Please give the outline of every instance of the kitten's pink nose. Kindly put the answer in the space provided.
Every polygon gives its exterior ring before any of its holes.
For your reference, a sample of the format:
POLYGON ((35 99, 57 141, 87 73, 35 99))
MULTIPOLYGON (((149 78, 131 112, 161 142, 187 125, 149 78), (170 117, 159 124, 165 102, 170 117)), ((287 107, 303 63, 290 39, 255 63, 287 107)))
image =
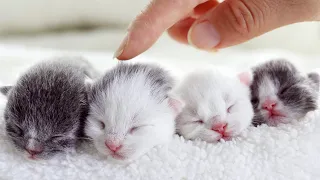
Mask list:
POLYGON ((33 156, 34 155, 36 155, 41 153, 44 151, 41 149, 26 149, 26 150, 29 154, 33 156))
POLYGON ((106 143, 104 144, 108 147, 107 148, 114 152, 118 151, 122 146, 123 145, 117 145, 113 143, 104 142, 106 143))
POLYGON ((227 126, 227 123, 221 122, 213 124, 212 129, 212 130, 217 132, 221 134, 224 134, 225 131, 227 126))
POLYGON ((275 108, 277 104, 276 101, 267 99, 262 105, 263 109, 270 111, 271 111, 275 108))

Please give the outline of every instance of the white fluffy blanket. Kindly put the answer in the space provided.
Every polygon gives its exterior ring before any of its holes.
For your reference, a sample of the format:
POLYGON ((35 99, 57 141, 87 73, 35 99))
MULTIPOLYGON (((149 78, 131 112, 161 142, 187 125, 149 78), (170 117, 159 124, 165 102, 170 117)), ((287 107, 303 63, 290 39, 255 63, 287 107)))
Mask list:
MULTIPOLYGON (((108 179, 112 180, 123 179, 159 179, 164 180, 168 179, 181 180, 201 179, 205 180, 214 179, 280 179, 319 179, 320 175, 320 115, 318 111, 310 113, 305 120, 275 127, 262 126, 258 128, 251 127, 239 137, 230 141, 213 144, 197 141, 187 141, 176 135, 170 144, 154 148, 149 152, 131 164, 125 165, 110 164, 106 158, 99 155, 91 145, 83 145, 76 154, 62 155, 46 161, 30 161, 23 158, 14 148, 5 136, 4 122, 2 114, 5 103, 5 98, 0 96, 0 179, 58 179, 66 179, 70 180, 77 179, 108 179)), ((23 49, 8 49, 0 47, 1 58, 0 63, 0 80, 5 83, 12 83, 16 76, 35 61, 59 53, 52 51, 27 51, 23 49)), ((93 64, 105 67, 116 62, 110 60, 111 54, 95 54, 85 53, 86 56, 93 60, 93 64)))

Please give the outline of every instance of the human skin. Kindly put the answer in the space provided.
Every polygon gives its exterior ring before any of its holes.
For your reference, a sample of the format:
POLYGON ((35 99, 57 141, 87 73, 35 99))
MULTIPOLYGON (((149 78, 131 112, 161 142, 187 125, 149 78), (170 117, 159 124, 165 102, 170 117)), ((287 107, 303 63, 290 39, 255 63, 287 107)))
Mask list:
POLYGON ((220 3, 215 0, 153 0, 146 8, 129 26, 127 34, 115 54, 115 58, 119 60, 128 60, 133 58, 150 48, 165 31, 175 40, 183 44, 191 45, 202 50, 211 51, 228 47, 242 43, 270 31, 283 26, 295 23, 307 21, 320 21, 320 0, 226 0, 220 3))

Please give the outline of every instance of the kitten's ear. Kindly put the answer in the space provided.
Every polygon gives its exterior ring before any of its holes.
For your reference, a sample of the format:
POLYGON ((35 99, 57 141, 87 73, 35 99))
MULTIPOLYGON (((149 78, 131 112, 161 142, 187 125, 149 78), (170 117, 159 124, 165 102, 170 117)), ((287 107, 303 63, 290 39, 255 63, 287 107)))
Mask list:
POLYGON ((8 96, 12 88, 12 86, 2 86, 1 88, 0 86, 0 90, 1 94, 6 95, 4 96, 8 96))
POLYGON ((185 105, 185 104, 181 99, 176 96, 172 94, 169 94, 168 98, 168 102, 169 106, 173 109, 177 116, 180 112, 181 112, 185 105))
POLYGON ((249 71, 244 71, 246 72, 242 72, 238 74, 238 77, 241 83, 245 84, 246 86, 250 86, 252 82, 253 76, 251 72, 249 71))
POLYGON ((319 73, 313 72, 309 73, 307 74, 309 75, 307 75, 310 80, 315 83, 316 87, 316 90, 319 91, 320 80, 320 76, 319 73))

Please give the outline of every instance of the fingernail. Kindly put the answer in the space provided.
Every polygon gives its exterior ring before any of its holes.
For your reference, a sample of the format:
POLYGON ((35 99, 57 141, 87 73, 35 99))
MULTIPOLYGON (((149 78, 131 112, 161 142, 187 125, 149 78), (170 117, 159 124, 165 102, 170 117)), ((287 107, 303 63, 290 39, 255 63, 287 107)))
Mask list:
POLYGON ((123 53, 124 49, 127 44, 128 40, 128 33, 123 40, 119 47, 115 53, 113 59, 117 58, 123 53))
POLYGON ((214 48, 209 51, 212 53, 216 53, 220 50, 214 48))
POLYGON ((189 43, 197 48, 207 50, 211 50, 220 43, 220 36, 216 29, 215 28, 208 20, 204 21, 194 25, 191 28, 188 33, 188 41, 189 43))

